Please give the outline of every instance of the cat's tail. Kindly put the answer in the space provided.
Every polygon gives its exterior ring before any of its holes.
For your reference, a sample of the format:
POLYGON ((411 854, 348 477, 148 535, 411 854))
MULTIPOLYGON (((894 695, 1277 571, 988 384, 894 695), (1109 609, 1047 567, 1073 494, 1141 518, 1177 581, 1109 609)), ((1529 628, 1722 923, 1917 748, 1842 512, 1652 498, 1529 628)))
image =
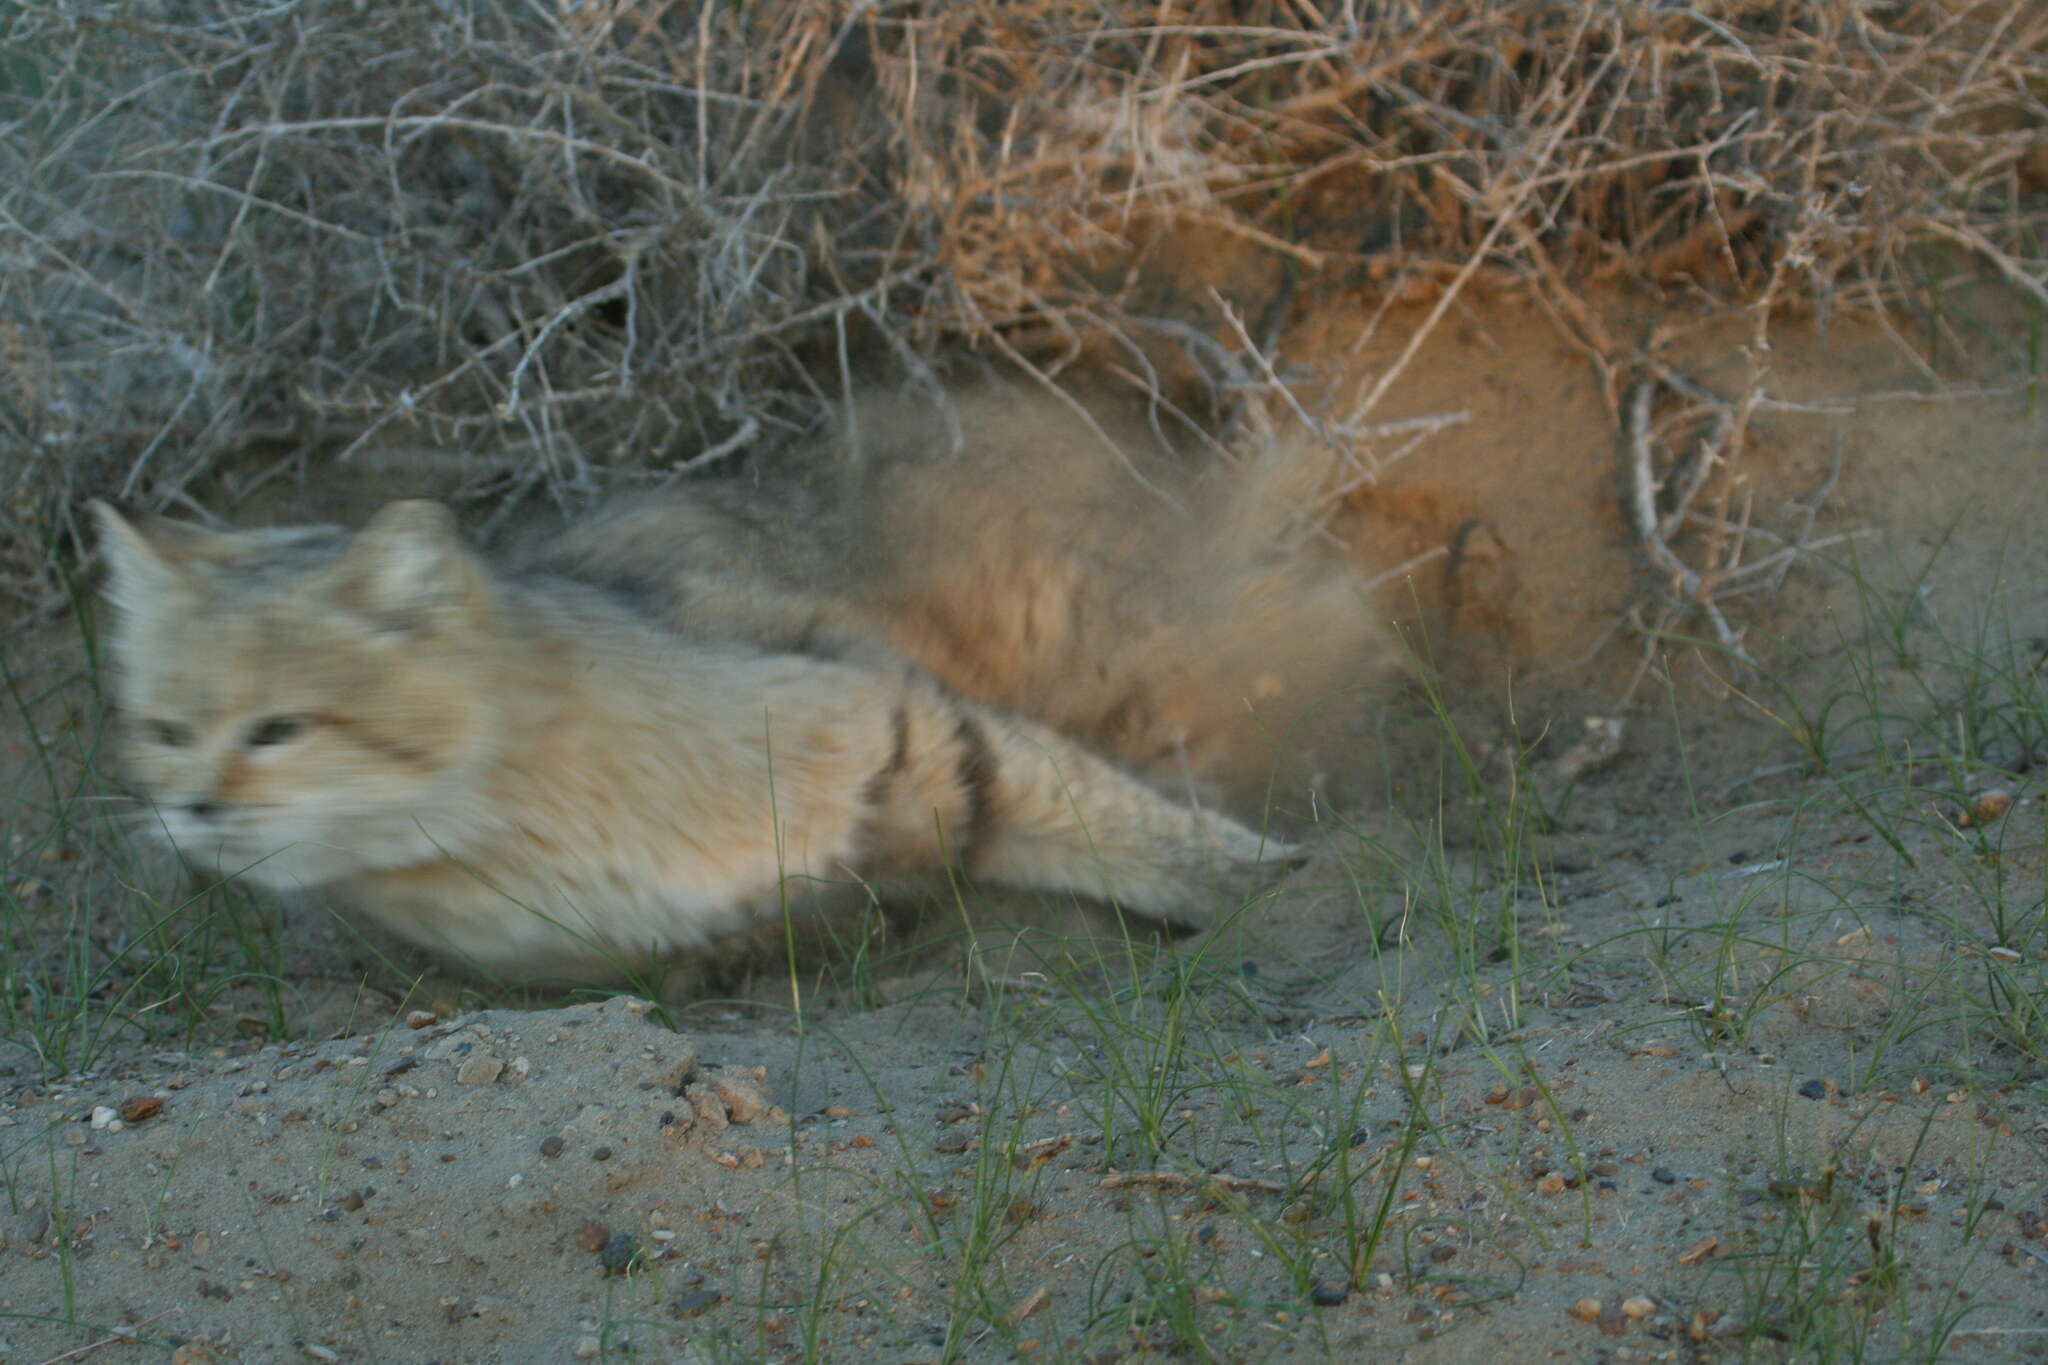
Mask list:
POLYGON ((930 690, 915 687, 895 711, 892 756, 869 782, 870 853, 879 864, 923 868, 942 862, 975 879, 1104 899, 1140 914, 1193 926, 1212 924, 1236 909, 1245 890, 1299 858, 1298 850, 1229 818, 1173 801, 1085 749, 1036 724, 930 690))

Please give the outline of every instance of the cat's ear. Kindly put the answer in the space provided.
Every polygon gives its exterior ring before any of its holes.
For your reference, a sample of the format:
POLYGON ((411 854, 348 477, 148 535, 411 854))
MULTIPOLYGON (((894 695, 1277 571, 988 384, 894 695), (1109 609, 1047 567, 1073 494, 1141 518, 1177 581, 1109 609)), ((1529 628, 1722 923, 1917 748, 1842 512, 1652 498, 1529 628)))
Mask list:
POLYGON ((332 572, 332 587, 339 601, 374 620, 381 628, 410 632, 454 612, 465 613, 481 606, 486 595, 484 575, 447 509, 434 501, 417 499, 389 503, 355 536, 332 572))
POLYGON ((199 562, 223 557, 229 538, 143 512, 125 511, 109 502, 96 500, 90 506, 99 528, 99 544, 108 566, 108 596, 120 610, 145 614, 197 596, 201 589, 193 567, 199 562))

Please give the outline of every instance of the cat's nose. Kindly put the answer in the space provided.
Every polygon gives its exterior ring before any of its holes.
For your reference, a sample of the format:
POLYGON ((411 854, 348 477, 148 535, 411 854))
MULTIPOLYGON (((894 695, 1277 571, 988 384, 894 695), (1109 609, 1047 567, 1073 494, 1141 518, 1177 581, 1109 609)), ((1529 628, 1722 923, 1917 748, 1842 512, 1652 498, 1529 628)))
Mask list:
POLYGON ((211 822, 220 815, 222 808, 218 802, 203 799, 188 802, 184 809, 189 816, 203 822, 211 822))

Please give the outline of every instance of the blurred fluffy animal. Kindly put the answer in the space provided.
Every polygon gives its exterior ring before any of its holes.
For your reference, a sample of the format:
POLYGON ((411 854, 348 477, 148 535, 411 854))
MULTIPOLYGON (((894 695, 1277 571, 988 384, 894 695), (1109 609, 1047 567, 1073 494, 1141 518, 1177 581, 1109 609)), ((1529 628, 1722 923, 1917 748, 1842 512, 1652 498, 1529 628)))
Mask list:
POLYGON ((987 387, 952 396, 949 406, 873 398, 855 407, 812 458, 780 461, 758 477, 700 481, 619 500, 533 547, 523 562, 645 592, 675 624, 693 634, 726 634, 787 650, 883 651, 910 660, 957 694, 1043 722, 1171 791, 1194 790, 1247 816, 1261 814, 1272 791, 1297 797, 1347 761, 1369 701, 1399 664, 1399 654, 1346 548, 1320 535, 1313 515, 1329 478, 1330 453, 1307 440, 1267 440, 1248 452, 1167 449, 1140 411, 1110 403, 1075 404, 1040 393, 987 387))
POLYGON ((1260 833, 1257 791, 1316 704, 1371 676, 1386 654, 1347 565, 1283 538, 1299 471, 1279 454, 1224 468, 1147 455, 1133 430, 1116 443, 1045 401, 985 391, 958 400, 966 453, 950 454, 936 409, 856 408, 838 439, 770 480, 699 482, 617 503, 496 563, 472 548, 437 503, 393 502, 357 533, 326 526, 219 532, 96 505, 116 615, 111 639, 127 764, 152 803, 154 824, 188 859, 271 886, 321 888, 407 938, 496 973, 603 976, 832 900, 831 888, 950 868, 971 878, 1102 898, 1149 916, 1199 926, 1236 907, 1233 892, 1295 850, 1260 833), (1200 808, 1203 788, 1252 820, 1200 808))

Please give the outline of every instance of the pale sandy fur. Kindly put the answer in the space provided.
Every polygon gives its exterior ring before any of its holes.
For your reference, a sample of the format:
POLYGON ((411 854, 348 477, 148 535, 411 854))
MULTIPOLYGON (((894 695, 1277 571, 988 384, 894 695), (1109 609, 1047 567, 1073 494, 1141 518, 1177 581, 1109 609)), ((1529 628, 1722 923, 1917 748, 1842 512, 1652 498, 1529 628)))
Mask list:
MULTIPOLYGON (((1172 802, 1102 758, 1036 723, 961 698, 855 626, 819 645, 746 625, 688 633, 647 598, 552 573, 497 571, 465 545, 442 508, 394 503, 354 537, 326 529, 221 535, 100 509, 116 617, 112 638, 129 767, 154 803, 153 822, 189 858, 262 883, 331 893, 406 937, 495 971, 582 977, 704 944, 785 911, 830 904, 835 886, 951 868, 967 877, 1111 899, 1133 911, 1197 925, 1233 908, 1249 873, 1292 852, 1242 823, 1172 802)), ((773 613, 801 614, 801 598, 770 595, 773 613)))

